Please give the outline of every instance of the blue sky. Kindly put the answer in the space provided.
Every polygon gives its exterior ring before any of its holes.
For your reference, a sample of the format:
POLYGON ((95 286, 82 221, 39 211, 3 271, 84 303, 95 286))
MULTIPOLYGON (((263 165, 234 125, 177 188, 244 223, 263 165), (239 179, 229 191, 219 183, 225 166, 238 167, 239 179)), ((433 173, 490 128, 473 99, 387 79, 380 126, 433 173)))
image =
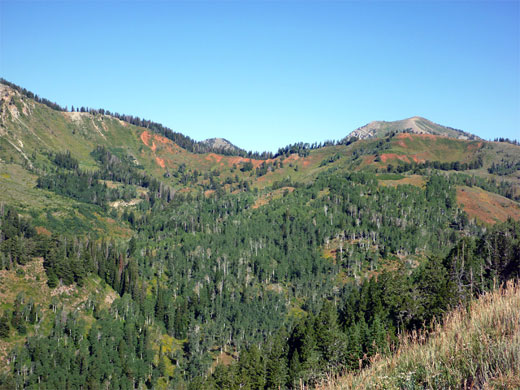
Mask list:
POLYGON ((420 115, 438 123, 472 132, 484 138, 507 137, 520 139, 520 2, 461 2, 325 2, 321 1, 127 2, 13 2, 0 0, 0 76, 62 105, 86 106, 135 115, 156 121, 199 140, 211 137, 223 137, 248 150, 271 150, 298 141, 311 142, 342 138, 352 130, 373 120, 395 120, 420 115))

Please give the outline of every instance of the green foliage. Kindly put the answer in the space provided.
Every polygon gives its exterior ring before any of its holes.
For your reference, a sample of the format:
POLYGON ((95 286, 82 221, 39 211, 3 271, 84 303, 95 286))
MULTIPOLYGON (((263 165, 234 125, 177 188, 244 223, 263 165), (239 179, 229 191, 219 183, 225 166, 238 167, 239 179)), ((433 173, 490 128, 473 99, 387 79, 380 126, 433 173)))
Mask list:
POLYGON ((7 315, 7 313, 3 313, 5 314, 1 317, 0 318, 0 338, 5 338, 9 337, 10 329, 10 321, 7 315))
POLYGON ((495 174, 501 176, 509 175, 515 173, 515 172, 520 170, 520 161, 516 162, 516 163, 509 161, 503 161, 500 163, 494 163, 494 161, 489 169, 488 167, 488 172, 491 174, 495 174))
POLYGON ((70 153, 70 151, 68 151, 64 153, 55 153, 52 160, 58 167, 66 169, 73 170, 77 169, 79 165, 78 160, 72 157, 70 153))
POLYGON ((14 360, 13 369, 18 386, 29 389, 42 389, 77 388, 86 385, 90 388, 99 388, 107 386, 113 389, 126 389, 145 385, 150 379, 150 374, 156 378, 159 368, 154 365, 150 342, 150 327, 146 325, 146 319, 129 297, 123 297, 112 304, 111 313, 106 311, 94 312, 95 322, 87 328, 85 323, 77 313, 66 314, 59 309, 51 333, 46 337, 30 337, 25 346, 12 352, 10 357, 14 360))
MULTIPOLYGON (((456 205, 454 179, 436 173, 429 176, 424 189, 412 186, 386 187, 377 185, 380 177, 365 173, 325 172, 307 186, 287 180, 276 185, 291 185, 295 190, 256 209, 252 193, 224 194, 208 198, 201 194, 173 195, 169 188, 132 165, 131 159, 98 147, 91 156, 100 163, 100 171, 88 173, 76 169, 77 179, 64 166, 40 178, 54 183, 54 190, 90 203, 97 187, 102 188, 99 196, 109 200, 110 190, 99 180, 110 180, 125 186, 149 188, 151 197, 134 208, 110 215, 133 226, 135 233, 127 243, 61 234, 46 238, 36 235, 30 223, 6 210, 2 217, 2 260, 6 267, 23 264, 36 254, 43 257, 49 286, 84 284, 91 273, 98 276, 124 298, 115 301, 108 313, 93 308, 94 323, 84 328, 73 314, 55 313, 52 331, 29 338, 25 349, 17 350, 12 372, 24 387, 62 388, 83 381, 91 387, 126 388, 141 385, 152 387, 176 381, 192 388, 225 388, 276 389, 316 383, 327 372, 334 372, 346 367, 353 371, 369 364, 371 355, 388 353, 402 331, 428 327, 433 319, 438 319, 455 303, 490 289, 494 278, 501 281, 518 275, 518 226, 513 222, 489 231, 480 238, 467 237, 459 240, 459 231, 465 228, 456 205), (208 377, 216 347, 237 352, 238 359, 228 367, 219 367, 208 377), (179 349, 152 351, 151 329, 179 340, 179 349), (390 257, 429 257, 413 268, 402 263, 389 270, 383 267, 390 257), (52 377, 47 373, 45 359, 67 368, 52 377), (323 249, 333 245, 335 257, 323 256, 323 249), (290 314, 296 311, 304 314, 298 319, 290 314), (366 278, 367 272, 377 273, 378 277, 366 278), (24 376, 29 366, 33 373, 24 376), (73 338, 72 333, 85 336, 73 338)), ((19 334, 31 333, 32 320, 38 316, 29 303, 22 300, 9 312, 8 335, 11 327, 19 334)), ((215 171, 207 180, 219 176, 215 171)))
POLYGON ((42 254, 42 248, 45 238, 36 234, 36 231, 28 219, 19 216, 13 208, 1 206, 0 209, 0 269, 13 269, 17 264, 22 265, 26 264, 31 258, 42 254))

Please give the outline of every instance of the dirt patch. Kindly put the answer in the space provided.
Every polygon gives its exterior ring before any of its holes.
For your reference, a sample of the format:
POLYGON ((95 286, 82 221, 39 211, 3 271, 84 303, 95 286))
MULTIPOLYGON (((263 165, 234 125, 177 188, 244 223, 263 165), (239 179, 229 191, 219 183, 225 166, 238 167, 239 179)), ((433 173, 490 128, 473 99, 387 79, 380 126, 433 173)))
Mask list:
POLYGON ((49 230, 42 226, 36 226, 35 228, 37 233, 43 235, 49 236, 49 238, 52 234, 49 230))
POLYGON ((413 161, 417 163, 421 163, 425 162, 425 159, 420 158, 418 155, 419 154, 415 154, 410 156, 413 160, 413 161))
POLYGON ((71 120, 71 121, 75 123, 79 123, 82 122, 82 117, 89 114, 78 112, 63 112, 64 117, 71 120))
POLYGON ((242 157, 232 157, 227 159, 228 164, 230 164, 232 166, 234 164, 238 165, 242 163, 247 161, 248 160, 242 157))
POLYGON ((147 131, 143 131, 143 132, 140 137, 140 138, 145 145, 149 147, 150 147, 151 134, 147 131))
POLYGON ((166 164, 165 165, 165 160, 159 157, 155 157, 156 162, 161 168, 165 168, 166 164))
POLYGON ((485 191, 479 188, 462 186, 457 188, 457 202, 466 212, 471 218, 475 218, 480 221, 485 223, 492 224, 505 221, 510 217, 516 220, 520 220, 520 205, 509 199, 496 194, 485 191))
POLYGON ((204 158, 209 161, 213 160, 218 163, 220 163, 223 157, 222 155, 218 155, 214 153, 210 153, 204 158))
POLYGON ((154 140, 162 144, 173 144, 173 141, 163 136, 156 134, 154 134, 154 140))
MULTIPOLYGON (((179 153, 182 149, 172 141, 165 137, 161 136, 157 134, 152 134, 146 130, 141 133, 140 138, 143 143, 151 149, 153 153, 163 152, 165 151, 170 154, 174 154, 179 153)), ((161 153, 162 156, 165 153, 161 153)))
POLYGON ((109 291, 105 297, 104 299, 104 303, 108 306, 106 307, 110 307, 113 302, 118 296, 115 291, 109 291))

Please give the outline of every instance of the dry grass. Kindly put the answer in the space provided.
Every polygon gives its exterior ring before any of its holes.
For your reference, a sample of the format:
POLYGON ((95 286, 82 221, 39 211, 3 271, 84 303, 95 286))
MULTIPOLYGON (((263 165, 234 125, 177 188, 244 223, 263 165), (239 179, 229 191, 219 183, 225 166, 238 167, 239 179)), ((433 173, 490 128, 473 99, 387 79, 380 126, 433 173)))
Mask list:
POLYGON ((457 188, 457 202, 466 212, 470 218, 474 218, 485 223, 492 224, 505 221, 510 217, 516 220, 520 219, 520 208, 519 204, 509 199, 497 194, 491 193, 476 187, 461 186, 457 188))
POLYGON ((443 325, 437 325, 434 332, 427 337, 423 334, 414 333, 402 338, 402 344, 394 354, 388 357, 375 357, 370 367, 358 373, 348 373, 336 378, 330 378, 317 389, 322 390, 359 389, 520 389, 520 284, 511 282, 506 287, 487 294, 472 303, 468 309, 460 308, 452 312, 447 316, 443 325))

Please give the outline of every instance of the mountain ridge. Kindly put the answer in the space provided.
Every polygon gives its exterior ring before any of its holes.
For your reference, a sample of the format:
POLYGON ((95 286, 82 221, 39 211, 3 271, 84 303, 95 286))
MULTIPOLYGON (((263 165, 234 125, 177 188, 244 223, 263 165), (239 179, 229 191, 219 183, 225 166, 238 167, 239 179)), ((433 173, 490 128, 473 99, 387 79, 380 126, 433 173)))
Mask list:
MULTIPOLYGON (((10 95, 15 91, 20 94, 47 106, 52 109, 66 113, 89 113, 106 115, 124 122, 150 129, 169 138, 180 146, 189 151, 197 153, 213 152, 223 154, 228 154, 254 158, 268 159, 276 155, 270 152, 248 151, 235 145, 230 141, 222 137, 213 137, 198 142, 183 134, 172 130, 158 123, 129 115, 122 115, 102 109, 87 109, 81 106, 81 112, 77 107, 76 111, 69 111, 65 108, 38 95, 0 77, 0 93, 5 96, 10 95)), ((415 116, 405 119, 393 121, 373 121, 352 131, 345 138, 332 142, 337 144, 350 142, 354 139, 382 138, 392 133, 409 132, 416 134, 430 134, 464 140, 482 140, 479 136, 468 132, 439 124, 420 116, 415 116)))
POLYGON ((356 138, 358 139, 381 138, 393 133, 409 132, 415 134, 429 134, 465 140, 480 140, 481 138, 471 133, 438 124, 428 119, 418 116, 415 116, 405 119, 393 121, 373 121, 353 131, 347 135, 346 139, 356 138))

